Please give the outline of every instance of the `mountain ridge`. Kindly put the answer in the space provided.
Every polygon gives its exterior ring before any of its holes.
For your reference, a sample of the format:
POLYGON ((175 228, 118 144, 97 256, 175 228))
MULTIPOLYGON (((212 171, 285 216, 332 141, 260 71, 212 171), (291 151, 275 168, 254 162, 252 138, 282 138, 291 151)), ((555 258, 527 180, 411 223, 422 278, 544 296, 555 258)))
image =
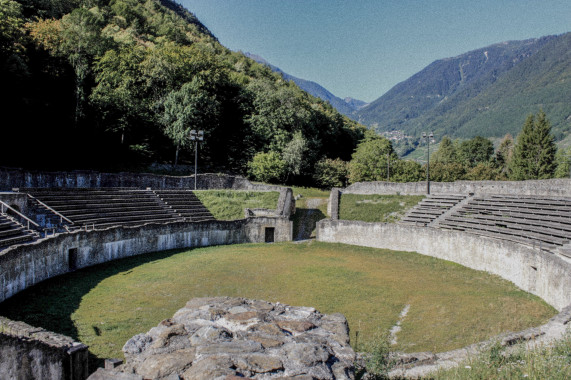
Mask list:
POLYGON ((571 44, 571 33, 517 41, 508 41, 494 44, 453 57, 436 60, 406 80, 396 85, 376 100, 357 112, 358 120, 380 132, 398 130, 418 137, 422 131, 433 130, 439 136, 447 135, 458 138, 468 138, 480 134, 486 137, 499 137, 507 133, 517 134, 527 114, 536 112, 543 107, 550 119, 559 140, 565 138, 571 128, 568 118, 571 114, 571 106, 558 105, 571 91, 571 59, 569 52, 571 44), (545 86, 542 91, 536 84, 540 82, 545 86), (543 77, 551 79, 546 81, 543 77))

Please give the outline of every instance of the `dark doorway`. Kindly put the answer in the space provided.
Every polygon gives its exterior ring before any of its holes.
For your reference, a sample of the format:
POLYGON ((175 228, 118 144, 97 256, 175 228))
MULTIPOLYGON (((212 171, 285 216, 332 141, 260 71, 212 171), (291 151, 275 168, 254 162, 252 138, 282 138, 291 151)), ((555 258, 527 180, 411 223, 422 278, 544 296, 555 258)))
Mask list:
POLYGON ((273 227, 266 227, 265 230, 265 242, 268 243, 272 243, 274 242, 275 228, 273 227))
POLYGON ((78 253, 78 249, 76 248, 72 248, 68 250, 68 255, 69 271, 75 271, 77 268, 78 253))

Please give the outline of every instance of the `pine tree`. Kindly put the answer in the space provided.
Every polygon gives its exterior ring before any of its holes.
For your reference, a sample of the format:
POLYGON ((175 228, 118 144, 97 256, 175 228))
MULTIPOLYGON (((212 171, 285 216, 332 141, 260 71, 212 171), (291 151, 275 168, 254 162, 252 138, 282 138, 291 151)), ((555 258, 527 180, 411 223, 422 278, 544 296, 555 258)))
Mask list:
POLYGON ((549 122, 542 109, 536 116, 530 114, 527 118, 521 132, 518 136, 511 164, 512 174, 512 179, 518 180, 533 179, 544 179, 553 177, 555 168, 555 159, 556 147, 549 122))
POLYGON ((511 134, 507 133, 502 139, 498 148, 496 152, 495 158, 495 162, 500 174, 504 179, 510 176, 511 164, 514 148, 514 140, 511 134))

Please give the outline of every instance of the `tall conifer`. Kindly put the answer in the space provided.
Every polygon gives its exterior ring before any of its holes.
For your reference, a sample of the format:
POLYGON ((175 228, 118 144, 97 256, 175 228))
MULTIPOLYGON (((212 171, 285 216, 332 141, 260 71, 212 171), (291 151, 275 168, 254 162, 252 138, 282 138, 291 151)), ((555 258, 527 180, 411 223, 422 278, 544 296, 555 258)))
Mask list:
POLYGON ((544 179, 553 177, 555 168, 555 159, 556 147, 549 122, 543 110, 541 110, 536 116, 530 114, 527 118, 521 132, 518 136, 511 164, 512 174, 512 178, 516 180, 535 179, 544 179))

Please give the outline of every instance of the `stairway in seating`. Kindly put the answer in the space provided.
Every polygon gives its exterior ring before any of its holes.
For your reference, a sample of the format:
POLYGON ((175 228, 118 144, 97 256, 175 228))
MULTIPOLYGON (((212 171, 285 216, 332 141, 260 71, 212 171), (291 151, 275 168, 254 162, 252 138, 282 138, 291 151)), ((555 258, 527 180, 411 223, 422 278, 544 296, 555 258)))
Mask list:
POLYGON ((27 230, 24 226, 6 214, 0 214, 0 249, 2 249, 15 244, 27 243, 39 238, 39 234, 36 232, 31 230, 27 230))
POLYGON ((410 224, 420 226, 426 226, 448 211, 453 207, 465 199, 467 195, 449 194, 433 194, 428 196, 407 212, 399 223, 404 224, 410 224))
POLYGON ((202 203, 191 190, 155 190, 154 193, 167 205, 171 207, 178 214, 187 221, 197 222, 198 221, 208 221, 215 220, 214 216, 211 213, 202 203))
POLYGON ((439 221, 439 227, 448 229, 459 230, 517 242, 554 251, 558 248, 561 254, 571 256, 569 243, 571 239, 571 198, 539 196, 482 195, 474 197, 460 207, 455 209, 439 221))
POLYGON ((183 220, 175 211, 165 205, 152 191, 133 188, 96 188, 92 189, 78 188, 74 189, 48 188, 44 189, 37 188, 20 190, 27 192, 70 220, 78 227, 93 227, 102 228, 114 226, 134 226, 149 223, 164 223, 183 220))

